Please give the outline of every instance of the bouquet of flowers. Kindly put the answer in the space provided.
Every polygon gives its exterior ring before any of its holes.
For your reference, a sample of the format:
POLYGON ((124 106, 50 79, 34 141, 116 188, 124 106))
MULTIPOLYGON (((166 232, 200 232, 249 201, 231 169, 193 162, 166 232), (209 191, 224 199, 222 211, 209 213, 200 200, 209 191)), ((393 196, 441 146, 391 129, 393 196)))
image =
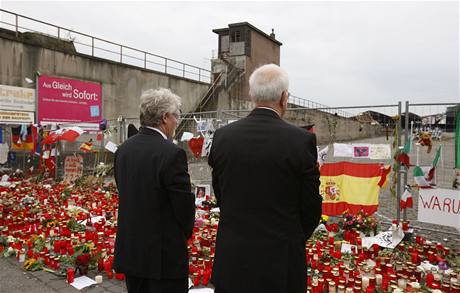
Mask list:
POLYGON ((374 216, 366 214, 362 209, 358 213, 354 214, 348 213, 344 214, 342 221, 340 223, 341 228, 345 231, 349 231, 354 230, 361 232, 366 235, 376 234, 378 226, 378 222, 374 216))

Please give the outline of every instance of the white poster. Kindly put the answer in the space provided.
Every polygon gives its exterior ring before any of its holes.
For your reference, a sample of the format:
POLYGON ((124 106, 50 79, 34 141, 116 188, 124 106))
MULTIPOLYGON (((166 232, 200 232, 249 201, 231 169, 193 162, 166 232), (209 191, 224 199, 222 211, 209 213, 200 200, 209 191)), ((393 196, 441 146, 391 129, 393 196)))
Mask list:
POLYGON ((204 139, 201 156, 204 157, 205 157, 209 156, 212 144, 212 143, 214 132, 210 131, 207 131, 204 135, 204 139))
POLYGON ((114 143, 112 141, 108 141, 105 147, 105 149, 106 149, 111 152, 114 153, 117 151, 118 146, 114 143))
POLYGON ((334 143, 333 145, 334 147, 334 157, 353 157, 353 148, 351 144, 334 143))
POLYGON ((458 228, 460 228, 460 190, 442 189, 437 188, 435 189, 419 189, 418 208, 418 221, 458 228))
POLYGON ((334 157, 350 157, 360 159, 358 158, 363 158, 377 160, 385 160, 391 158, 391 146, 388 144, 372 144, 358 143, 354 144, 338 143, 334 143, 334 157))
POLYGON ((208 120, 199 120, 201 121, 197 121, 197 132, 204 132, 208 130, 209 128, 209 124, 208 120))
POLYGON ((384 160, 392 158, 391 157, 391 146, 388 144, 373 144, 370 146, 370 150, 369 157, 371 159, 380 160, 384 160))

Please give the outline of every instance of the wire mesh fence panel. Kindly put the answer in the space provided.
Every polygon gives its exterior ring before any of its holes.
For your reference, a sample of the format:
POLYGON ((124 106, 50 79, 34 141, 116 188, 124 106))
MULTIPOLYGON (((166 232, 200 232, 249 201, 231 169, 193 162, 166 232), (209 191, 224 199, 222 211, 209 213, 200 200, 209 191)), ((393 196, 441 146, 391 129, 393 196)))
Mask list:
MULTIPOLYGON (((411 167, 407 171, 407 175, 403 175, 403 184, 407 184, 413 187, 417 185, 414 177, 414 170, 416 165, 425 171, 435 167, 434 177, 431 181, 437 188, 448 189, 454 189, 453 184, 456 177, 455 165, 455 142, 456 114, 459 104, 436 104, 408 104, 407 114, 408 118, 406 122, 408 131, 407 132, 408 141, 412 141, 412 147, 409 155, 411 167)), ((439 239, 450 238, 460 247, 460 236, 459 231, 454 228, 440 225, 418 222, 418 207, 420 199, 419 193, 421 189, 417 188, 412 188, 413 192, 413 208, 405 211, 404 215, 407 220, 414 223, 421 228, 426 229, 433 235, 438 235, 439 239)), ((441 209, 445 209, 446 206, 441 203, 441 209)))
POLYGON ((57 151, 56 162, 56 177, 60 179, 64 179, 66 175, 66 160, 68 157, 77 158, 81 157, 82 176, 96 175, 98 169, 104 166, 113 164, 113 153, 112 153, 104 148, 106 142, 101 132, 97 133, 83 133, 75 142, 60 141, 56 146, 57 151))
MULTIPOLYGON (((299 107, 291 107, 284 116, 284 120, 296 126, 307 127, 312 125, 317 138, 319 151, 328 145, 327 162, 331 163, 344 161, 353 163, 372 164, 379 164, 386 166, 397 167, 394 157, 397 151, 403 148, 405 133, 405 119, 404 105, 393 104, 395 105, 385 105, 329 108, 327 112, 318 109, 299 107), (353 155, 345 157, 334 154, 334 143, 340 143, 353 146, 368 146, 372 148, 383 145, 390 152, 383 156, 365 155, 353 155), (339 112, 347 115, 338 115, 339 112)), ((404 190, 404 176, 392 170, 389 176, 388 183, 380 190, 376 215, 382 225, 389 224, 398 217, 399 197, 404 190)), ((447 186, 452 183, 454 174, 453 165, 453 155, 447 160, 448 153, 453 154, 453 135, 450 131, 456 127, 447 122, 436 126, 442 131, 436 130, 432 122, 432 132, 437 131, 439 137, 434 141, 433 150, 439 144, 443 144, 444 152, 439 163, 443 168, 437 178, 440 187, 447 186)), ((417 221, 416 200, 413 209, 408 210, 407 217, 421 233, 429 233, 438 237, 454 239, 459 238, 458 232, 451 228, 445 226, 441 227, 417 221)), ((199 159, 189 156, 189 168, 193 182, 211 184, 211 171, 204 156, 199 159)), ((215 118, 210 116, 216 129, 225 125, 246 117, 252 110, 223 110, 216 114, 215 118)), ((442 112, 432 107, 432 109, 420 109, 424 123, 420 122, 420 127, 428 128, 431 117, 442 112)), ((409 156, 413 159, 418 148, 420 162, 431 162, 432 158, 422 154, 422 149, 414 146, 409 156)), ((189 119, 185 130, 192 132, 195 136, 199 134, 196 130, 197 125, 195 119, 189 119)), ((454 121, 444 105, 446 121, 454 121)), ((408 115, 409 121, 413 121, 415 131, 416 121, 412 115, 408 115)), ((400 210, 399 216, 402 221, 404 213, 400 210)), ((186 144, 180 143, 186 150, 190 147, 186 144)), ((407 130, 409 134, 411 130, 409 126, 407 130)), ((409 176, 409 184, 413 179, 409 176)))

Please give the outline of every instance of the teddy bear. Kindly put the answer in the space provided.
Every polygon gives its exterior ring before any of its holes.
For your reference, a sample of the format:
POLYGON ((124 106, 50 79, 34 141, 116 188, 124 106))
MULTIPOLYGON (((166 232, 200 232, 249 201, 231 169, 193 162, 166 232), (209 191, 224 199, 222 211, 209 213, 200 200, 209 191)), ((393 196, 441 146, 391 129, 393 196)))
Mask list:
POLYGON ((427 153, 430 153, 432 148, 432 134, 429 132, 421 132, 419 136, 420 137, 418 143, 423 146, 427 146, 427 153))

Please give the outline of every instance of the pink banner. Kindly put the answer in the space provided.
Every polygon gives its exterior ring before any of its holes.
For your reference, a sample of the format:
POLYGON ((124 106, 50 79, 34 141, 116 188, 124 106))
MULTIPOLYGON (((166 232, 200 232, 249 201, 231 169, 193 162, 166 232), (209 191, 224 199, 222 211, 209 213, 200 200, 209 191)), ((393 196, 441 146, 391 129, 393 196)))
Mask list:
POLYGON ((38 79, 38 123, 52 122, 59 123, 99 123, 102 118, 102 88, 100 84, 96 83, 64 78, 54 77, 42 75, 38 79))

